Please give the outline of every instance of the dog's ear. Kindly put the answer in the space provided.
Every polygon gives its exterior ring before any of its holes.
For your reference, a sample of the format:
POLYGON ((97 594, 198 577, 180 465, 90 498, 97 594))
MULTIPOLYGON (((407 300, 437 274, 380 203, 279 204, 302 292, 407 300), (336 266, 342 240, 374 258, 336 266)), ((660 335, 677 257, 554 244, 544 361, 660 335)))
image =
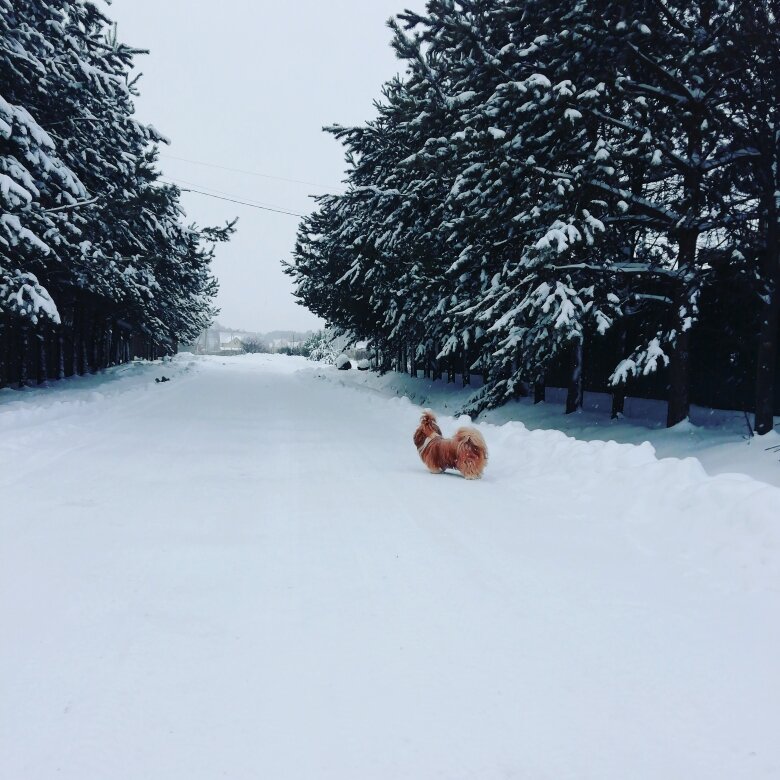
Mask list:
POLYGON ((422 427, 418 427, 415 432, 413 438, 414 445, 418 448, 423 444, 426 438, 426 435, 423 430, 422 427))
POLYGON ((434 435, 432 434, 442 435, 442 432, 436 421, 435 417, 427 417, 422 420, 421 427, 428 431, 428 435, 434 435))
POLYGON ((441 435, 441 430, 436 421, 436 417, 432 410, 428 409, 424 409, 421 418, 420 426, 431 434, 436 434, 441 435))

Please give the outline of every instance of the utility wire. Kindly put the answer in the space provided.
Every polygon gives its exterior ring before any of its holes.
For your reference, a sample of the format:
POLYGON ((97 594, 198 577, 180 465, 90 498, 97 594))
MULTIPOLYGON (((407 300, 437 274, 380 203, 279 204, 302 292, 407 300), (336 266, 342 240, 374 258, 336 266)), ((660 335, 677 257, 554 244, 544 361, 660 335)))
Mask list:
POLYGON ((282 210, 269 207, 261 206, 248 202, 216 195, 190 188, 182 189, 183 192, 188 192, 200 194, 212 198, 250 207, 261 210, 288 215, 300 218, 304 218, 304 215, 297 213, 282 210))
POLYGON ((183 192, 189 192, 199 194, 216 199, 250 207, 261 210, 288 215, 300 218, 304 218, 305 215, 272 207, 259 205, 254 203, 229 197, 225 197, 201 190, 187 187, 188 188, 178 188, 183 192))
POLYGON ((311 186, 324 190, 343 189, 341 186, 328 186, 308 181, 283 177, 267 174, 226 166, 185 158, 160 152, 160 156, 166 158, 186 162, 197 165, 244 174, 257 177, 311 186))
POLYGON ((212 196, 223 196, 232 200, 238 200, 247 205, 303 216, 286 208, 274 204, 270 204, 242 196, 203 185, 197 182, 171 177, 162 176, 161 179, 169 183, 174 183, 184 191, 192 191, 180 187, 182 184, 191 186, 198 192, 212 196))
POLYGON ((252 198, 246 198, 236 194, 200 184, 200 183, 169 176, 163 176, 163 178, 178 185, 180 184, 189 185, 201 190, 205 191, 210 194, 219 195, 246 200, 254 205, 277 209, 281 209, 282 207, 264 202, 255 200, 252 198))

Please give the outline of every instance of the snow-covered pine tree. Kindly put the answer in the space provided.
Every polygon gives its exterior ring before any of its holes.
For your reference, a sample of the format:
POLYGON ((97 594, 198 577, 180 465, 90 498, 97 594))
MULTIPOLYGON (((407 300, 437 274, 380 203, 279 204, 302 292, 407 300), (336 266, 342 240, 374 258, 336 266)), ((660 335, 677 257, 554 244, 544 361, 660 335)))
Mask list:
MULTIPOLYGON (((429 285, 441 277, 431 227, 440 221, 432 211, 441 201, 442 176, 431 173, 427 154, 416 155, 428 137, 436 117, 420 109, 435 86, 424 67, 405 82, 396 79, 385 85, 377 119, 360 128, 331 127, 330 131, 346 145, 349 168, 346 193, 320 198, 320 210, 303 222, 299 234, 294 263, 286 269, 297 280, 299 298, 337 328, 370 340, 386 359, 391 355, 398 368, 407 368, 430 352, 436 336, 429 328, 434 319, 427 315, 437 300, 429 285)), ((407 49, 413 44, 397 31, 396 46, 407 49)))
MULTIPOLYGON (((160 183, 154 144, 164 140, 154 128, 140 124, 134 117, 133 56, 139 52, 119 42, 110 20, 89 0, 2 2, 2 111, 14 119, 1 127, 0 158, 6 177, 31 193, 30 200, 9 185, 3 191, 7 245, 16 240, 12 263, 0 259, 6 269, 2 278, 3 300, 22 300, 37 289, 65 313, 64 327, 59 330, 59 372, 82 371, 129 357, 131 332, 160 349, 170 349, 177 340, 192 337, 214 314, 210 302, 217 287, 208 267, 214 241, 227 239, 232 229, 204 230, 182 224, 178 189, 160 183), (29 281, 22 295, 13 292, 29 281), (69 351, 67 367, 62 350, 69 351)), ((43 350, 49 332, 39 334, 42 364, 46 362, 43 350)))
POLYGON ((605 128, 615 129, 610 147, 611 159, 620 172, 619 203, 624 213, 613 218, 634 230, 634 257, 628 269, 630 300, 626 308, 642 326, 643 342, 617 366, 611 380, 617 386, 631 376, 646 375, 662 365, 669 365, 669 403, 667 424, 672 426, 688 416, 689 402, 690 331, 696 320, 700 293, 708 278, 710 253, 715 247, 723 251, 731 238, 727 230, 733 206, 728 174, 733 159, 727 152, 730 146, 728 88, 722 76, 729 66, 728 28, 733 4, 726 0, 702 0, 694 4, 673 0, 667 2, 626 4, 626 12, 615 28, 624 64, 615 82, 616 100, 608 101, 598 115, 605 128))
MULTIPOLYGON (((25 16, 34 9, 29 4, 0 0, 0 39, 4 44, 0 50, 0 185, 0 317, 34 327, 47 320, 58 325, 60 321, 59 313, 47 290, 35 275, 44 277, 56 261, 56 248, 67 240, 59 228, 58 209, 65 209, 87 198, 86 187, 63 161, 53 139, 29 111, 32 86, 45 68, 44 62, 51 56, 50 43, 40 31, 27 23, 25 16)), ((38 23, 49 23, 55 16, 54 11, 42 5, 35 9, 38 23)))
MULTIPOLYGON (((334 245, 321 231, 322 214, 305 223, 297 255, 298 288, 311 294, 301 280, 311 268, 333 267, 335 257, 341 273, 317 290, 334 298, 332 286, 349 280, 351 305, 368 297, 377 316, 378 337, 390 342, 423 339, 422 352, 434 348, 441 359, 464 358, 464 372, 492 339, 493 358, 501 367, 489 372, 494 386, 484 402, 499 402, 512 393, 520 377, 539 372, 556 355, 558 342, 566 347, 582 338, 579 320, 571 314, 578 305, 582 316, 607 321, 598 309, 571 289, 571 272, 567 269, 540 306, 534 307, 551 273, 540 261, 535 264, 544 271, 541 281, 527 274, 526 255, 558 250, 575 236, 591 242, 602 226, 594 213, 599 203, 569 218, 564 202, 572 195, 571 154, 584 143, 575 123, 582 115, 570 106, 568 80, 554 86, 545 73, 543 26, 556 4, 535 4, 535 15, 510 4, 431 2, 426 15, 404 14, 395 26, 395 49, 408 65, 407 80, 386 91, 378 122, 361 129, 337 130, 354 162, 347 197, 323 200, 323 211, 331 212, 339 240, 334 245), (519 320, 523 315, 532 326, 524 344, 518 346, 519 320), (359 294, 357 280, 371 276, 373 289, 366 297, 359 294), (312 248, 309 235, 315 235, 317 262, 306 256, 312 248), (552 329, 534 314, 550 314, 552 329), (502 273, 507 277, 507 290, 497 290, 502 273), (563 153, 556 149, 562 138, 570 142, 563 153), (497 326, 487 337, 484 324, 497 326), (543 168, 533 154, 545 158, 543 168)), ((594 285, 584 285, 581 296, 591 294, 594 285)))
MULTIPOLYGON (((569 62, 571 26, 584 23, 566 3, 470 3, 456 9, 451 3, 428 5, 429 16, 406 14, 407 23, 428 28, 424 37, 430 57, 447 66, 452 93, 448 101, 458 109, 440 154, 450 158, 456 175, 447 196, 442 242, 452 259, 448 272, 456 285, 451 310, 455 316, 445 349, 463 350, 470 341, 477 343, 477 352, 489 351, 491 366, 489 381, 473 409, 503 402, 527 382, 541 379, 548 365, 565 352, 580 357, 585 321, 602 330, 610 321, 603 311, 614 304, 608 299, 598 303, 591 296, 602 293, 584 275, 585 265, 573 268, 569 251, 587 254, 604 228, 598 217, 602 196, 591 198, 579 185, 577 167, 592 134, 572 100, 577 88, 572 80, 574 70, 569 62), (557 268, 565 256, 567 268, 557 268)), ((574 387, 572 407, 576 407, 582 391, 574 387)), ((579 359, 572 374, 579 374, 579 359)))
MULTIPOLYGON (((546 371, 570 360, 569 411, 577 408, 582 396, 582 346, 615 351, 613 414, 620 413, 626 382, 671 364, 669 425, 687 415, 689 344, 700 295, 723 260, 749 269, 762 244, 751 225, 763 224, 745 162, 759 159, 747 134, 739 132, 740 111, 747 116, 750 90, 743 90, 745 107, 737 110, 733 71, 750 80, 752 67, 735 27, 737 4, 726 0, 679 1, 543 0, 430 0, 423 14, 405 13, 394 23, 396 52, 406 64, 406 75, 385 87, 378 119, 360 128, 332 129, 348 149, 347 194, 322 199, 320 211, 304 223, 293 270, 299 289, 338 325, 369 336, 406 367, 409 343, 419 345, 419 353, 463 361, 464 376, 474 360, 488 379, 472 410, 501 403, 531 383, 541 388, 546 371), (597 346, 599 335, 613 330, 610 346, 597 346), (753 249, 743 254, 734 247, 745 240, 753 249)), ((771 262, 761 276, 767 291, 771 262)))
POLYGON ((778 340, 780 336, 780 3, 776 0, 753 0, 735 4, 727 31, 730 35, 727 45, 734 61, 725 76, 731 88, 729 112, 732 121, 734 143, 726 153, 734 160, 744 162, 735 183, 739 193, 739 214, 742 218, 744 244, 740 245, 739 258, 750 263, 750 274, 754 282, 757 317, 757 332, 755 400, 755 432, 762 435, 774 430, 774 414, 778 396, 778 340))

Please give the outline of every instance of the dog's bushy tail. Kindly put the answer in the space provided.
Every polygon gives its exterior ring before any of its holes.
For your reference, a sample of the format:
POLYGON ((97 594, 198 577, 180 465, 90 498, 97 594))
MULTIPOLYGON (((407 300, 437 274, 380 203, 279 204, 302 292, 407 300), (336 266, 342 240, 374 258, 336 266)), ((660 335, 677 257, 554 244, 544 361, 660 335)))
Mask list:
POLYGON ((485 441, 481 434, 475 428, 463 427, 456 432, 454 438, 457 444, 456 456, 457 467, 467 479, 475 479, 481 476, 487 462, 487 449, 485 441))

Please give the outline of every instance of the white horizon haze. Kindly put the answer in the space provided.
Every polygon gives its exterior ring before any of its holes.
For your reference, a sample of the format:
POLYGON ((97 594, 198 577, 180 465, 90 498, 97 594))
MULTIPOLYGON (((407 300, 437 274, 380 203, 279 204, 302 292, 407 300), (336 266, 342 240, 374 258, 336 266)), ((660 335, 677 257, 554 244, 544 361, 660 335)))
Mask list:
MULTIPOLYGON (((375 115, 373 101, 380 97, 381 84, 403 69, 390 47, 391 33, 385 21, 408 7, 422 9, 424 0, 331 0, 300 0, 293 4, 231 0, 216 4, 195 0, 114 0, 105 11, 117 23, 119 40, 150 52, 136 58, 137 71, 142 73, 136 105, 137 119, 152 124, 172 142, 161 148, 160 167, 165 178, 181 186, 306 215, 316 206, 310 196, 339 190, 345 166, 342 146, 321 128, 330 124, 359 125, 375 115)), ((182 201, 188 220, 203 225, 218 225, 238 216, 238 231, 229 244, 218 245, 213 270, 220 283, 218 320, 227 327, 261 332, 279 329, 302 330, 321 327, 323 322, 295 301, 291 280, 282 273, 281 261, 291 259, 299 218, 183 191, 182 201)))

